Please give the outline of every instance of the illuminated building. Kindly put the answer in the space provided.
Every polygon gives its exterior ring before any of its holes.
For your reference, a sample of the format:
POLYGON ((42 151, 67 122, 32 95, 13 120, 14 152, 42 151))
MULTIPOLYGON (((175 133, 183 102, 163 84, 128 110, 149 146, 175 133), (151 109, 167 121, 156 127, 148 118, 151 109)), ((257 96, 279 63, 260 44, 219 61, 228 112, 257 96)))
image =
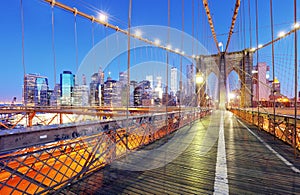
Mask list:
POLYGON ((61 93, 60 88, 61 90, 60 84, 56 84, 53 91, 52 92, 50 96, 50 105, 53 106, 59 106, 60 104, 60 97, 61 93))
POLYGON ((45 106, 49 105, 48 92, 48 81, 47 77, 42 76, 35 74, 27 74, 24 76, 23 95, 23 99, 24 105, 31 106, 45 106))
POLYGON ((147 75, 146 77, 146 81, 147 79, 150 83, 150 86, 153 90, 153 75, 147 75))
POLYGON ((112 79, 111 77, 108 77, 106 82, 104 84, 104 89, 103 96, 104 106, 111 106, 109 107, 116 106, 120 106, 122 105, 122 101, 121 92, 122 91, 120 82, 117 81, 112 79))
POLYGON ((258 97, 259 97, 259 101, 269 101, 269 96, 271 92, 269 85, 268 75, 269 67, 265 62, 260 62, 262 63, 258 63, 258 65, 253 67, 253 72, 252 70, 253 76, 253 95, 254 93, 253 99, 254 101, 258 101, 258 97))
POLYGON ((134 106, 151 106, 152 104, 152 94, 151 92, 152 90, 150 86, 150 81, 145 80, 140 82, 139 82, 137 86, 135 87, 134 92, 134 106))
POLYGON ((190 64, 186 66, 186 75, 187 79, 186 92, 186 96, 188 97, 192 97, 194 95, 195 91, 195 86, 194 77, 195 75, 194 64, 190 64))
POLYGON ((157 76, 156 79, 156 86, 154 90, 154 93, 156 94, 154 94, 156 98, 162 99, 163 90, 162 89, 162 78, 161 76, 157 76))
POLYGON ((61 73, 60 75, 61 99, 61 105, 72 105, 73 103, 73 91, 75 84, 75 75, 73 75, 71 71, 63 71, 62 75, 61 73))
POLYGON ((170 91, 174 94, 176 93, 178 89, 177 84, 177 69, 176 67, 172 67, 171 70, 171 86, 170 91))
POLYGON ((103 88, 104 84, 101 84, 101 82, 102 78, 100 73, 94 73, 91 78, 90 89, 89 98, 89 102, 90 106, 102 106, 103 104, 103 88))

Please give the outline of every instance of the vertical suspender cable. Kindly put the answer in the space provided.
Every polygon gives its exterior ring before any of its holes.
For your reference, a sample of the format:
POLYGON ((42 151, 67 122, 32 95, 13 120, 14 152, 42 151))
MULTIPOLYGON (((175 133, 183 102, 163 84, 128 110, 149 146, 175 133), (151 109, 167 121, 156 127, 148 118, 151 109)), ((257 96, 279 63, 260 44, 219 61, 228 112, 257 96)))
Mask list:
MULTIPOLYGON (((91 30, 92 40, 92 49, 94 46, 94 23, 95 19, 93 16, 91 22, 92 26, 91 30)), ((96 63, 94 63, 94 72, 98 71, 96 69, 96 63)))
MULTIPOLYGON (((126 99, 126 134, 128 133, 129 127, 129 99, 130 91, 130 42, 131 40, 129 35, 132 33, 130 31, 131 27, 131 23, 132 5, 132 0, 129 0, 128 17, 128 28, 127 45, 127 82, 126 99)), ((128 138, 126 135, 126 146, 128 146, 128 138)))
POLYGON ((192 55, 194 55, 194 0, 192 0, 192 55))
MULTIPOLYGON (((293 137, 294 141, 294 158, 296 158, 297 146, 297 111, 297 100, 298 80, 298 66, 297 49, 297 32, 295 29, 294 34, 294 43, 295 67, 295 95, 294 110, 295 114, 294 125, 293 137)), ((294 28, 297 23, 297 0, 294 0, 294 28)))
POLYGON ((24 11, 23 4, 23 0, 20 0, 20 4, 21 18, 21 22, 22 38, 22 57, 23 73, 25 77, 26 71, 25 61, 25 57, 24 44, 25 46, 24 39, 24 11))
MULTIPOLYGON (((168 118, 167 114, 168 104, 169 99, 168 96, 168 83, 169 75, 168 77, 169 71, 168 73, 169 57, 169 53, 167 49, 166 54, 166 81, 165 94, 166 110, 166 126, 168 122, 167 120, 168 118)), ((170 44, 170 0, 168 0, 168 29, 167 40, 169 46, 170 44)))
POLYGON ((250 40, 249 38, 249 45, 251 49, 252 47, 252 29, 251 14, 251 5, 250 0, 248 0, 248 12, 249 26, 249 36, 250 40))
POLYGON ((243 0, 242 4, 243 4, 242 10, 243 20, 243 48, 246 48, 246 34, 245 25, 246 27, 245 18, 246 18, 245 11, 245 3, 243 0))
POLYGON ((273 104, 273 127, 274 137, 275 135, 275 122, 276 118, 275 113, 275 82, 274 84, 275 78, 275 71, 274 54, 274 33, 273 16, 273 7, 272 0, 270 0, 270 16, 271 28, 272 44, 272 69, 273 79, 272 88, 273 104))
MULTIPOLYGON (((78 48, 77 33, 77 21, 76 17, 77 13, 77 9, 75 7, 74 10, 75 8, 74 17, 74 41, 75 45, 76 57, 76 71, 78 71, 78 48)), ((77 82, 76 80, 75 82, 77 82)))
MULTIPOLYGON (((21 19, 21 23, 22 39, 22 58, 23 74, 23 79, 25 79, 26 69, 25 62, 25 58, 24 43, 24 15, 23 0, 20 0, 20 5, 21 19)), ((24 95, 23 93, 24 98, 23 96, 24 99, 23 99, 25 106, 27 105, 27 101, 25 101, 25 89, 23 89, 23 91, 24 95)))
POLYGON ((200 18, 200 1, 196 1, 198 2, 197 5, 197 19, 196 34, 197 44, 196 51, 196 55, 199 55, 199 50, 198 50, 200 45, 199 44, 199 32, 200 18))
MULTIPOLYGON (((182 96, 183 92, 182 94, 182 76, 183 72, 182 67, 183 56, 181 54, 180 59, 180 79, 179 88, 180 92, 179 99, 179 116, 181 121, 181 112, 180 114, 181 108, 181 104, 183 99, 182 96)), ((184 35, 184 0, 182 0, 182 24, 181 41, 181 51, 183 52, 184 50, 183 46, 184 42, 183 43, 184 35)))
POLYGON ((54 4, 53 2, 51 9, 51 13, 52 19, 51 17, 52 29, 52 48, 53 58, 53 62, 54 78, 54 88, 56 84, 56 59, 55 44, 55 34, 54 19, 54 4))
MULTIPOLYGON (((259 35, 258 30, 258 0, 255 0, 255 5, 256 9, 255 7, 256 17, 256 48, 258 48, 258 33, 259 35)), ((259 95, 259 86, 260 88, 259 79, 258 82, 258 86, 257 101, 258 117, 258 129, 260 129, 260 123, 259 116, 260 118, 259 114, 260 110, 259 109, 260 104, 259 99, 260 98, 259 95)), ((259 56, 259 52, 257 49, 256 58, 257 56, 256 63, 258 69, 259 56)))
MULTIPOLYGON (((252 48, 252 29, 251 14, 251 5, 250 0, 248 0, 248 12, 249 28, 249 47, 252 48)), ((252 117, 252 123, 254 122, 253 111, 253 107, 254 107, 253 103, 253 99, 254 95, 253 94, 253 84, 252 84, 251 85, 251 101, 252 117)), ((252 82, 253 83, 253 77, 251 77, 252 82)))

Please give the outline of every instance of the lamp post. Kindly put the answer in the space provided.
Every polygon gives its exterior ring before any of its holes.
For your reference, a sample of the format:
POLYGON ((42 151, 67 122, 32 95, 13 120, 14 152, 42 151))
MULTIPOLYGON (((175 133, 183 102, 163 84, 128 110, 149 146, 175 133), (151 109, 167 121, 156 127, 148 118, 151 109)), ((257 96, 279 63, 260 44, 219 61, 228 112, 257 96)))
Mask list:
POLYGON ((197 107, 200 107, 200 114, 201 112, 201 96, 200 92, 202 85, 204 82, 204 77, 202 73, 200 72, 199 71, 196 75, 196 83, 198 87, 197 93, 196 94, 197 98, 196 103, 197 107))

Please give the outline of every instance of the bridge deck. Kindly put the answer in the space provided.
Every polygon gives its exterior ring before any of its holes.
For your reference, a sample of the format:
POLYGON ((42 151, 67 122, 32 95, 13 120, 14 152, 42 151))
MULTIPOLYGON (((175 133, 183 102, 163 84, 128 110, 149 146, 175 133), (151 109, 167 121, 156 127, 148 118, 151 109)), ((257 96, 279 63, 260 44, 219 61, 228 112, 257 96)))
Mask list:
POLYGON ((211 194, 216 191, 226 194, 226 189, 229 189, 229 194, 300 194, 300 173, 298 173, 300 165, 299 158, 295 161, 290 147, 266 134, 253 128, 248 129, 238 122, 238 121, 230 112, 217 112, 197 122, 192 126, 183 128, 163 140, 147 146, 139 151, 129 155, 125 158, 120 160, 66 188, 59 192, 61 194, 211 194), (222 137, 218 138, 218 133, 222 134, 222 119, 224 119, 224 130, 225 152, 222 152, 222 137), (288 166, 288 162, 294 164, 288 166), (259 140, 255 135, 264 141, 259 140), (226 174, 228 181, 226 183, 226 174))

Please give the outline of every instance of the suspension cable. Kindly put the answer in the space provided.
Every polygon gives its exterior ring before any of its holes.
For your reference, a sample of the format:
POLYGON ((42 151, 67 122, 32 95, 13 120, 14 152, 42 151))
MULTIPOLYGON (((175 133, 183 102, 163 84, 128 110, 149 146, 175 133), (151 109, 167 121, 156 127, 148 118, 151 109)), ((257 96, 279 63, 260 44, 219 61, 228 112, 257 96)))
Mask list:
MULTIPOLYGON (((297 54, 298 56, 297 49, 298 49, 297 42, 297 33, 295 30, 294 35, 294 43, 295 67, 295 90, 294 113, 295 111, 294 115, 295 119, 294 120, 294 129, 293 133, 294 147, 294 158, 296 158, 297 150, 297 114, 297 101, 298 83, 298 69, 297 54)), ((294 0, 294 27, 296 27, 297 21, 297 0, 294 0)))
POLYGON ((250 0, 248 0, 248 12, 249 26, 249 35, 250 39, 249 40, 250 44, 249 45, 251 49, 252 47, 252 30, 251 15, 251 5, 250 0))
MULTIPOLYGON (((127 80, 126 97, 126 135, 129 131, 129 112, 130 90, 130 46, 131 36, 130 38, 131 31, 130 33, 131 28, 131 24, 132 8, 132 0, 129 0, 128 15, 128 28, 127 45, 127 80)), ((126 141, 126 146, 128 146, 128 136, 126 136, 126 141)), ((127 149, 126 152, 127 154, 127 149)))
POLYGON ((273 130, 275 134, 275 122, 276 118, 275 113, 275 81, 274 83, 275 79, 275 71, 274 54, 274 34, 273 17, 273 7, 272 0, 270 0, 270 18, 271 28, 272 44, 272 60, 271 58, 272 64, 272 69, 273 79, 272 88, 273 104, 273 130))
MULTIPOLYGON (((256 21, 256 48, 258 48, 258 4, 257 0, 255 0, 255 5, 256 21)), ((260 103, 259 98, 260 98, 259 95, 259 90, 256 90, 257 99, 258 105, 257 104, 258 116, 258 129, 260 130, 259 112, 259 101, 260 103)), ((259 53, 257 50, 256 56, 257 60, 256 58, 256 64, 258 69, 259 64, 258 66, 259 58, 259 53)), ((258 86, 259 88, 259 85, 258 86)))
POLYGON ((57 2, 54 1, 56 0, 42 0, 51 4, 52 4, 52 2, 55 2, 55 3, 55 6, 70 12, 75 13, 76 11, 76 13, 84 18, 91 20, 94 18, 94 21, 108 28, 115 30, 133 38, 137 39, 150 45, 152 45, 161 49, 166 50, 170 52, 190 58, 193 58, 192 55, 186 54, 188 53, 183 53, 176 50, 171 49, 166 46, 160 45, 156 45, 158 44, 153 41, 149 40, 140 36, 136 36, 135 34, 131 34, 129 31, 122 29, 117 26, 111 24, 106 21, 103 21, 85 13, 77 10, 76 8, 72 8, 62 3, 58 2, 57 2))
MULTIPOLYGON (((183 78, 182 73, 183 75, 182 69, 183 57, 181 54, 180 59, 180 74, 179 91, 180 91, 179 96, 179 117, 181 117, 180 115, 182 100, 182 76, 183 78)), ((183 42, 184 38, 184 0, 182 0, 182 24, 181 29, 182 27, 181 34, 181 49, 183 52, 184 40, 183 42)))
POLYGON ((192 9, 192 55, 194 55, 194 38, 195 40, 194 33, 194 22, 195 24, 194 17, 194 0, 192 0, 192 7, 191 5, 192 9))
POLYGON ((210 12, 210 10, 208 6, 208 2, 207 0, 203 0, 203 4, 205 8, 206 12, 206 13, 210 27, 214 40, 216 46, 218 51, 218 54, 220 54, 220 50, 218 44, 218 42, 215 31, 212 19, 210 12))
POLYGON ((77 18, 76 20, 77 12, 78 12, 76 8, 74 8, 75 12, 74 10, 74 38, 75 50, 76 54, 75 52, 76 58, 76 71, 78 71, 78 47, 77 32, 77 18))
MULTIPOLYGON (((168 125, 168 118, 167 114, 168 110, 167 111, 168 107, 169 100, 168 95, 168 85, 169 73, 168 68, 169 70, 169 53, 170 52, 166 51, 166 80, 165 95, 166 111, 166 125, 168 125)), ((167 43, 170 44, 170 0, 168 0, 168 13, 167 11, 168 17, 168 30, 167 39, 167 43)))
POLYGON ((22 39, 22 59, 23 73, 24 79, 26 74, 25 58, 25 50, 24 35, 24 15, 23 0, 20 0, 20 5, 21 19, 21 23, 22 39))
POLYGON ((55 43, 55 33, 54 18, 54 5, 52 5, 51 8, 51 17, 52 33, 52 48, 53 58, 53 62, 54 78, 54 88, 56 84, 56 58, 55 43))
MULTIPOLYGON (((92 17, 91 24, 92 24, 91 28, 91 32, 92 44, 92 49, 94 46, 94 23, 95 19, 96 18, 92 17)), ((96 63, 94 63, 94 72, 98 71, 96 69, 96 63)))
POLYGON ((234 13, 232 19, 231 25, 228 37, 225 49, 224 53, 225 52, 226 54, 230 41, 231 37, 233 33, 234 28, 238 13, 238 12, 240 5, 240 0, 236 0, 235 8, 234 13))

